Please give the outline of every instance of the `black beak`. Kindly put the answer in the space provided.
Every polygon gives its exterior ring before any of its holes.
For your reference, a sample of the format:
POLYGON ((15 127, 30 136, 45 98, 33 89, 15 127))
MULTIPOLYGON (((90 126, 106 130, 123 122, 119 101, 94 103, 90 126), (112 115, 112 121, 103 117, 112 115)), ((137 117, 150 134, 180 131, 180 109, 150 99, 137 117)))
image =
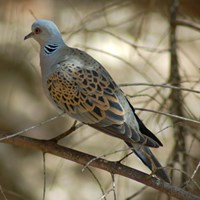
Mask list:
POLYGON ((34 33, 32 32, 30 33, 24 37, 24 40, 28 39, 32 37, 33 37, 34 33))

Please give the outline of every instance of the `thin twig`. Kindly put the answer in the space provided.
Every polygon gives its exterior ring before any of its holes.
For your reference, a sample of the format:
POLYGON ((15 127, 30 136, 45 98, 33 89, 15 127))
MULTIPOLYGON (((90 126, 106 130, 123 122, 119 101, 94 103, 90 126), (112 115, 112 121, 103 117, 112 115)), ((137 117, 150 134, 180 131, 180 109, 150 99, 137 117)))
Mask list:
POLYGON ((2 195, 4 199, 4 200, 8 200, 1 185, 0 186, 0 192, 2 195))
POLYGON ((174 118, 186 121, 191 122, 198 124, 200 124, 200 121, 195 120, 187 118, 172 114, 164 112, 152 110, 151 109, 139 108, 135 108, 135 110, 138 110, 150 112, 163 115, 174 118))
MULTIPOLYGON (((196 187, 200 192, 200 187, 199 183, 197 183, 193 178, 192 180, 190 175, 191 174, 189 174, 181 169, 179 168, 171 167, 167 166, 169 167, 162 167, 171 171, 177 171, 182 174, 190 180, 188 181, 191 181, 196 187)), ((183 188, 186 186, 187 181, 180 187, 183 188)), ((186 156, 188 156, 187 153, 186 156)))
POLYGON ((147 189, 147 186, 142 187, 139 191, 138 191, 130 196, 131 197, 126 198, 126 200, 130 200, 133 199, 139 195, 145 190, 147 189))
POLYGON ((67 136, 74 132, 74 131, 78 129, 84 125, 83 123, 80 123, 76 125, 77 121, 76 119, 73 124, 70 128, 71 129, 69 129, 65 132, 55 137, 50 139, 51 140, 57 142, 67 136))
POLYGON ((43 196, 42 200, 45 200, 46 190, 46 161, 45 152, 43 152, 42 156, 43 154, 43 179, 44 177, 43 181, 44 179, 43 188, 43 196))
POLYGON ((100 200, 104 199, 107 195, 108 196, 109 193, 113 191, 112 187, 111 189, 109 189, 105 194, 104 192, 104 196, 103 194, 99 199, 100 200))
POLYGON ((200 31, 200 26, 199 25, 192 22, 191 22, 184 20, 177 20, 175 21, 176 25, 183 26, 190 28, 194 29, 192 30, 200 31))
POLYGON ((195 93, 200 94, 200 91, 199 90, 195 90, 182 87, 179 87, 167 84, 163 83, 165 84, 159 84, 143 83, 126 83, 118 85, 121 87, 139 86, 144 86, 159 87, 166 88, 176 90, 186 91, 195 93))
MULTIPOLYGON (((117 35, 116 34, 109 31, 107 30, 101 29, 99 30, 95 30, 95 32, 98 31, 98 33, 101 32, 108 34, 114 37, 115 38, 120 39, 118 40, 125 42, 123 43, 127 44, 136 49, 141 49, 145 50, 149 52, 159 53, 163 53, 169 51, 169 49, 160 49, 152 47, 145 46, 139 45, 132 43, 125 39, 117 35)), ((94 31, 89 31, 92 32, 94 31)))
POLYGON ((87 163, 86 164, 82 169, 82 171, 83 171, 91 165, 91 163, 95 161, 96 160, 107 157, 107 156, 115 154, 120 152, 127 151, 131 149, 130 147, 127 148, 118 150, 105 154, 101 155, 97 157, 95 157, 92 159, 87 163))
POLYGON ((197 172, 200 168, 200 160, 199 162, 193 173, 191 177, 191 179, 193 179, 197 173, 197 172))
POLYGON ((106 200, 106 198, 105 193, 101 184, 98 178, 97 177, 89 167, 87 168, 88 170, 91 174, 97 183, 101 191, 103 196, 104 196, 104 200, 106 200))
POLYGON ((104 194, 104 195, 100 197, 100 200, 106 197, 106 195, 107 197, 109 193, 110 195, 110 192, 113 192, 114 198, 114 200, 117 200, 115 189, 115 180, 114 175, 115 174, 111 173, 112 181, 112 188, 110 189, 105 193, 104 194))
POLYGON ((61 113, 61 114, 55 116, 49 119, 39 123, 35 125, 28 128, 26 128, 21 131, 7 135, 8 134, 1 134, 0 141, 6 140, 12 138, 16 136, 18 136, 34 129, 42 126, 55 120, 64 115, 65 115, 65 113, 61 113))
POLYGON ((113 54, 109 52, 99 49, 94 48, 87 46, 85 46, 85 48, 91 50, 99 52, 110 56, 119 60, 124 63, 128 66, 135 70, 136 72, 146 78, 147 81, 151 81, 150 77, 148 77, 145 73, 144 75, 143 71, 134 65, 133 64, 133 63, 127 61, 119 56, 113 54))
POLYGON ((192 181, 198 188, 200 191, 200 186, 193 180, 195 176, 200 168, 200 162, 199 160, 198 164, 195 169, 192 175, 189 180, 185 183, 184 187, 188 185, 190 185, 188 184, 192 181))
POLYGON ((117 200, 116 191, 115 177, 116 176, 112 173, 111 172, 112 182, 112 187, 114 198, 114 200, 117 200))
POLYGON ((134 153, 132 152, 131 152, 127 154, 118 161, 119 162, 121 162, 128 157, 134 153))

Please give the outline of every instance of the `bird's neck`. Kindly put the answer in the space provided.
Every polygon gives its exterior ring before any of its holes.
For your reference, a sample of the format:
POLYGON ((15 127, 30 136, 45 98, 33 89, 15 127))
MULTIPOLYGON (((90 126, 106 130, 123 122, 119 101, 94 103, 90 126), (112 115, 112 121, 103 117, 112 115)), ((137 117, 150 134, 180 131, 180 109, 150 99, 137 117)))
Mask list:
POLYGON ((65 54, 67 52, 69 52, 65 50, 71 49, 67 46, 66 46, 64 42, 62 43, 47 43, 43 45, 41 45, 40 54, 40 63, 42 74, 46 74, 47 75, 49 71, 51 71, 52 66, 53 66, 57 63, 59 59, 63 57, 62 53, 64 49, 65 54))
POLYGON ((49 41, 44 43, 40 43, 41 49, 40 54, 43 56, 49 57, 49 56, 53 55, 56 51, 64 46, 66 46, 63 40, 62 39, 60 40, 55 42, 53 41, 49 41))
POLYGON ((54 43, 50 44, 48 44, 44 45, 44 47, 40 50, 42 50, 44 55, 48 56, 53 54, 54 53, 58 50, 60 46, 58 44, 54 43))

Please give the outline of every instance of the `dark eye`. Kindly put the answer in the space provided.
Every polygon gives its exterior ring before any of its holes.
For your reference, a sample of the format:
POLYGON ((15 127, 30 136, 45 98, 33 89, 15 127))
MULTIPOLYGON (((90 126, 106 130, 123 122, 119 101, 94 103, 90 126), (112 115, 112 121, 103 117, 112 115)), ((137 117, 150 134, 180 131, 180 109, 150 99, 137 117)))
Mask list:
POLYGON ((41 33, 41 29, 37 27, 37 29, 36 27, 34 32, 36 33, 34 34, 38 34, 41 33))

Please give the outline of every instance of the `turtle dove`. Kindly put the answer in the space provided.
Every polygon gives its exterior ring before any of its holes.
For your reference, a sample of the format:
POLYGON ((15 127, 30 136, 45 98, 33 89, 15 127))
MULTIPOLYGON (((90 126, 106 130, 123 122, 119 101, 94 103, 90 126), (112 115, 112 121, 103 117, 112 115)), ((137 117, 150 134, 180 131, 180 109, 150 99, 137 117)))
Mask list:
POLYGON ((136 114, 134 109, 122 91, 117 85, 103 66, 97 61, 85 52, 78 49, 72 48, 66 45, 63 40, 60 32, 56 25, 52 21, 44 20, 37 20, 32 25, 32 32, 23 39, 34 38, 40 45, 40 61, 42 76, 43 87, 47 96, 52 103, 61 110, 65 112, 71 117, 107 134, 120 138, 126 142, 128 146, 132 148, 133 152, 139 157, 146 166, 154 172, 156 176, 168 182, 171 182, 167 174, 149 148, 152 147, 156 148, 163 145, 158 138, 149 130, 145 126, 136 114))

